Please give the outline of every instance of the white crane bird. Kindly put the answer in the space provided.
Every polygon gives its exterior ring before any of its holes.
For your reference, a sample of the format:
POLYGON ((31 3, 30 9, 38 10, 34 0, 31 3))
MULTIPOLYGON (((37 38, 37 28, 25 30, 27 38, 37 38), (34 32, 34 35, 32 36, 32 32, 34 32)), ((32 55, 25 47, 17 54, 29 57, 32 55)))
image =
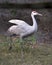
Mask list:
POLYGON ((15 19, 11 20, 8 21, 8 22, 16 24, 17 25, 12 25, 8 30, 7 32, 11 34, 10 35, 16 34, 18 37, 18 34, 21 40, 23 38, 21 37, 28 36, 29 34, 33 34, 32 33, 37 31, 38 26, 37 25, 36 18, 35 20, 34 15, 37 15, 42 16, 42 14, 37 13, 39 12, 34 11, 33 10, 31 14, 33 25, 32 26, 28 24, 24 21, 15 19))

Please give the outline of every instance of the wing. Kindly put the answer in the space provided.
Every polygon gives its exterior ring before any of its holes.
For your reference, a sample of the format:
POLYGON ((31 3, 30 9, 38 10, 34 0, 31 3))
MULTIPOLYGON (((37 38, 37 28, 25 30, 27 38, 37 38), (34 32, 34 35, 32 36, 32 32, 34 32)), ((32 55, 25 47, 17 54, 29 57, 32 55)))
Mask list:
POLYGON ((21 20, 9 20, 10 23, 18 24, 16 25, 22 30, 24 31, 22 32, 28 32, 26 31, 30 30, 31 26, 29 25, 25 22, 21 20))
POLYGON ((21 20, 13 19, 15 20, 10 20, 7 22, 13 23, 18 25, 25 24, 25 22, 21 20))

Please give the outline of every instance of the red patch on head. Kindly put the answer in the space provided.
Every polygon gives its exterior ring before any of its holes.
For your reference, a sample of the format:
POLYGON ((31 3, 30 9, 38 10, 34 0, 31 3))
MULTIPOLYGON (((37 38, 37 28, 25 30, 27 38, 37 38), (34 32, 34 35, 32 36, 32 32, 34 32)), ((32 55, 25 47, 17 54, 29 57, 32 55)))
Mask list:
POLYGON ((35 11, 31 11, 35 13, 37 12, 35 11))

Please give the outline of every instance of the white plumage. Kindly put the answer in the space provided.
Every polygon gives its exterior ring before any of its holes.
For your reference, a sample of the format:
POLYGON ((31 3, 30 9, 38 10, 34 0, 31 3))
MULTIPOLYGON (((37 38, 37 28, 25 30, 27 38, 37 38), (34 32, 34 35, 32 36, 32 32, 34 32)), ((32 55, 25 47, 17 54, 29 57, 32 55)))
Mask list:
POLYGON ((17 24, 12 26, 8 29, 8 32, 12 33, 11 34, 11 35, 14 34, 21 36, 19 37, 21 38, 30 34, 34 32, 35 31, 36 32, 38 27, 37 24, 36 19, 35 21, 34 15, 38 15, 42 16, 42 15, 35 11, 32 11, 31 16, 33 21, 33 25, 32 26, 28 24, 24 21, 15 19, 11 20, 8 21, 11 23, 17 24))

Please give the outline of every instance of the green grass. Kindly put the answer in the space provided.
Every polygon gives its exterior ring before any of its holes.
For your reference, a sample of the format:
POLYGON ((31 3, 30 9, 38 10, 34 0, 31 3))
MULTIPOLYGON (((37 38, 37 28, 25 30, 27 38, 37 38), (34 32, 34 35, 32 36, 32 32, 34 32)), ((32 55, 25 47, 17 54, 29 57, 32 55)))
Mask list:
POLYGON ((9 44, 7 40, 6 41, 6 37, 4 37, 0 36, 0 65, 52 65, 52 44, 41 44, 43 45, 38 44, 36 45, 34 40, 34 36, 33 38, 32 36, 28 38, 27 37, 28 41, 24 41, 24 43, 22 44, 16 39, 18 38, 15 39, 13 48, 11 49, 13 50, 8 50, 9 46, 9 44), (22 49, 21 46, 21 45, 23 45, 22 49))

